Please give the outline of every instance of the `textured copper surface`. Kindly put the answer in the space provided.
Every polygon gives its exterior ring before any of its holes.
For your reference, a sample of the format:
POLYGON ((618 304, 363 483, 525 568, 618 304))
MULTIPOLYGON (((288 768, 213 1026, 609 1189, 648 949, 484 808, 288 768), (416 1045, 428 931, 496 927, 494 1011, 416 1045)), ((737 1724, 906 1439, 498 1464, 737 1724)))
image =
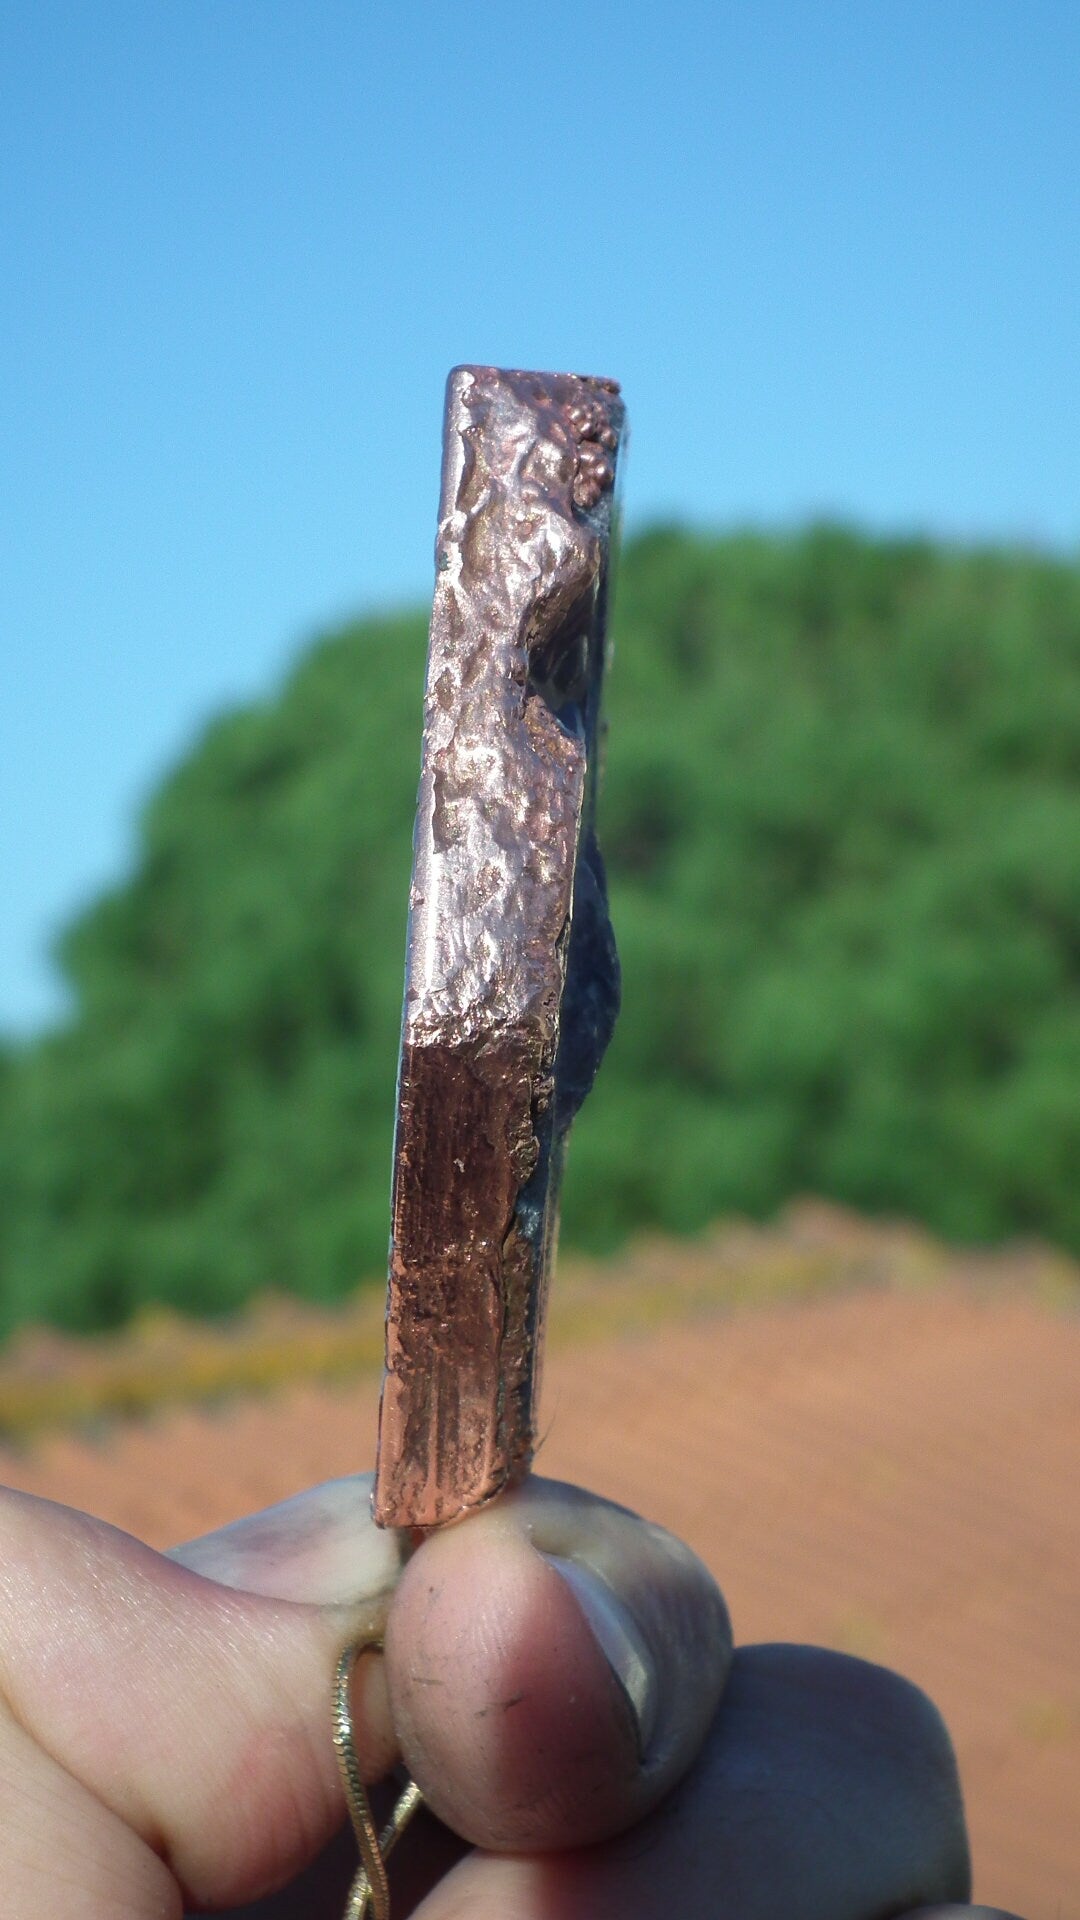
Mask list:
POLYGON ((486 1501, 525 1471, 531 1459, 545 1294, 557 1226, 558 1176, 568 1123, 592 1081, 617 1011, 618 976, 593 821, 615 468, 625 415, 614 382, 465 366, 452 372, 447 389, 443 475, 411 893, 393 1190, 386 1358, 374 1509, 381 1525, 431 1527, 486 1501))

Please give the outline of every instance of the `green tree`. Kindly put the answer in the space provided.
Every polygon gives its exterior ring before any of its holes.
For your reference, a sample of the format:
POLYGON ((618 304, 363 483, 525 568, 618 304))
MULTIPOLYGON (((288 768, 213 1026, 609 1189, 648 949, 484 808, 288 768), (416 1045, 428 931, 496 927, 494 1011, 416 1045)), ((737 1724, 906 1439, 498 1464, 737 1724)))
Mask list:
MULTIPOLYGON (((951 1237, 984 1239, 1034 1230, 1080 1251, 1080 783, 1080 568, 1042 556, 880 540, 825 526, 789 538, 654 531, 628 545, 620 577, 602 830, 624 971, 624 1014, 600 1079, 574 1130, 565 1202, 565 1241, 603 1249, 645 1225, 689 1231, 729 1208, 766 1214, 793 1192, 813 1190, 874 1210, 904 1211, 951 1237)), ((61 948, 76 1010, 61 1031, 0 1057, 0 1327, 40 1315, 77 1326, 115 1322, 146 1297, 217 1311, 268 1285, 328 1297, 383 1266, 406 893, 418 750, 425 621, 419 616, 359 623, 315 645, 277 697, 217 722, 148 806, 133 877, 75 922, 61 948)))

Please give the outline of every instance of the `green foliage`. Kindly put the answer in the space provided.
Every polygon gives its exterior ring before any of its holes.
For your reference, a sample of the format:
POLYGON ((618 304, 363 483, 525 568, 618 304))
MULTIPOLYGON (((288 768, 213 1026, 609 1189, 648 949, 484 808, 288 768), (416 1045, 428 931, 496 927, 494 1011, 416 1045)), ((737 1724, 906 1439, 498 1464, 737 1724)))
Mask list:
MULTIPOLYGON (((729 1208, 764 1215, 797 1190, 916 1216, 949 1237, 984 1240, 1033 1230, 1080 1251, 1080 649, 1080 569, 1042 557, 873 540, 823 527, 789 539, 655 531, 628 546, 619 583, 610 758, 600 816, 624 971, 625 1012, 599 1082, 574 1131, 564 1214, 566 1241, 601 1250, 645 1225, 689 1231, 729 1208)), ((404 922, 424 654, 424 620, 362 622, 316 646, 277 699, 220 720, 150 804, 133 879, 74 924, 61 953, 78 1005, 70 1025, 27 1049, 0 1054, 0 1327, 40 1315, 74 1326, 115 1322, 146 1298, 217 1311, 266 1286, 331 1297, 383 1265, 404 922)))
POLYGON ((155 797, 145 816, 138 869, 129 884, 103 900, 70 930, 61 955, 79 1001, 73 1025, 31 1049, 20 1066, 14 1150, 21 1190, 9 1219, 3 1269, 3 1320, 9 1325, 33 1313, 80 1326, 116 1321, 147 1297, 206 1311, 232 1307, 257 1287, 314 1293, 339 1291, 379 1264, 385 1251, 389 1153, 407 880, 425 637, 418 617, 357 626, 315 648, 277 701, 222 719, 155 797))

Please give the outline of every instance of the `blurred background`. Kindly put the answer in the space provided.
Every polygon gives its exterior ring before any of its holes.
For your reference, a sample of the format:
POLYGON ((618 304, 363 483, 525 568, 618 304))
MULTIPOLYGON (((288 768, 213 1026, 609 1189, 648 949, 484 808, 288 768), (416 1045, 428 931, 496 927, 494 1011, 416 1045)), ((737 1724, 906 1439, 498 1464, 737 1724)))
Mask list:
MULTIPOLYGON (((710 1354, 677 1522, 743 1599, 742 1629, 822 1639, 904 1665, 944 1700, 968 1776, 982 1897, 1050 1917, 1080 1894, 1080 1683, 1074 1643, 1080 1222, 1080 134, 1080 16, 1055 0, 785 4, 551 4, 522 19, 486 0, 408 10, 282 0, 162 8, 47 1, 0 10, 3 324, 0 845, 0 1414, 6 1478, 90 1505, 155 1540, 355 1464, 355 1381, 376 1382, 404 925, 445 372, 462 359, 618 376, 632 423, 601 824, 624 971, 624 1016, 569 1156, 552 1438, 560 1470, 603 1481, 612 1453, 573 1439, 571 1371, 611 1420, 691 1388, 692 1352, 710 1354), (279 1437, 313 1392, 272 1485, 230 1464, 256 1388, 279 1437), (718 1380, 743 1341, 745 1404, 719 1433, 718 1380), (762 1513, 803 1561, 761 1560, 762 1513), (146 1507, 148 1422, 162 1506, 146 1507), (959 1631, 953 1576, 977 1595, 959 1631)), ((607 1491, 656 1511, 648 1457, 607 1491)))

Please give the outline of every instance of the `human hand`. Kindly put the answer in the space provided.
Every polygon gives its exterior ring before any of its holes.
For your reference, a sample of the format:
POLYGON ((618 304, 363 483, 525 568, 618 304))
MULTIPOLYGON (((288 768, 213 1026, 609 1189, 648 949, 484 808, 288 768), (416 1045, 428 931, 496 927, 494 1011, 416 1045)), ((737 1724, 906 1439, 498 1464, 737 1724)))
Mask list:
MULTIPOLYGON (((366 1480, 337 1481, 164 1558, 100 1522, 19 1494, 0 1492, 0 1885, 12 1920, 43 1920, 63 1907, 86 1920, 177 1920, 185 1908, 230 1911, 294 1880, 340 1825, 344 1808, 330 1738, 330 1677, 343 1644, 385 1626, 386 1660, 363 1660, 355 1677, 354 1720, 364 1775, 374 1780, 402 1756, 437 1814, 475 1843, 416 1907, 417 1919, 620 1920, 864 1920, 966 1895, 969 1870, 949 1740, 932 1706, 903 1680, 864 1663, 807 1648, 746 1648, 733 1657, 725 1608, 709 1576, 684 1546, 629 1514, 573 1489, 536 1480, 460 1526, 432 1536, 401 1570, 398 1543, 369 1522, 366 1480)), ((339 1887, 316 1892, 317 1874, 260 1905, 266 1916, 339 1914, 339 1887)), ((448 1837, 431 1821, 402 1846, 415 1875, 448 1859, 448 1837)))

